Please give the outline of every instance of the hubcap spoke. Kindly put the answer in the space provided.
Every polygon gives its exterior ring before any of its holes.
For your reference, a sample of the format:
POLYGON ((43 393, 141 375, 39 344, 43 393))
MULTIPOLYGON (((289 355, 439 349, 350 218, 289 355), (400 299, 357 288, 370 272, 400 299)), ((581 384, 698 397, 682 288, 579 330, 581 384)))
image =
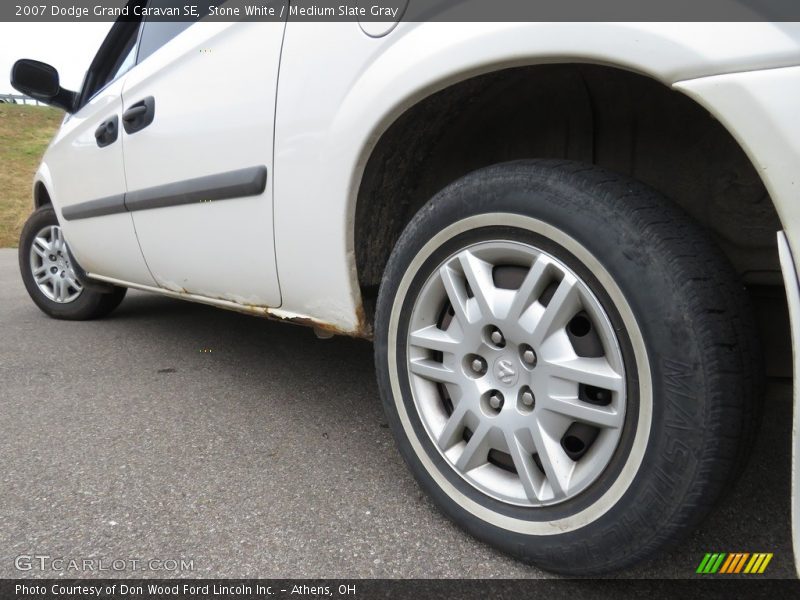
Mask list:
POLYGON ((451 414, 438 438, 439 445, 444 451, 448 450, 456 443, 462 439, 464 424, 464 419, 468 412, 464 403, 459 403, 454 409, 453 413, 451 414))
POLYGON ((506 432, 506 441, 508 449, 523 488, 528 499, 535 501, 539 500, 540 493, 539 489, 542 483, 542 477, 537 467, 534 462, 531 454, 525 450, 518 438, 518 433, 510 432, 506 432))
POLYGON ((458 375, 453 371, 444 366, 443 364, 429 359, 418 359, 410 361, 410 368, 413 373, 434 382, 445 383, 458 383, 459 379, 458 375))
POLYGON ((36 237, 33 244, 32 249, 39 257, 43 258, 47 258, 51 250, 50 244, 42 237, 36 237))
POLYGON ((63 302, 68 296, 68 292, 66 280, 67 279, 59 277, 60 285, 60 290, 61 294, 59 299, 63 302))
POLYGON ((508 317, 512 319, 519 319, 524 312, 529 308, 532 303, 541 293, 544 281, 544 276, 547 270, 548 263, 541 255, 534 263, 527 273, 525 278, 516 293, 508 314, 508 317))
POLYGON ((564 277, 559 284, 553 296, 550 300, 541 317, 534 328, 531 337, 531 344, 535 346, 539 345, 557 329, 563 328, 572 317, 579 311, 580 301, 576 278, 566 273, 564 277))
POLYGON ((70 286, 77 291, 82 291, 82 285, 77 280, 74 274, 70 268, 67 275, 67 281, 70 286))
POLYGON ((493 292, 495 289, 492 277, 492 267, 493 266, 478 258, 468 251, 463 251, 458 257, 466 279, 472 291, 481 315, 484 319, 490 318, 494 315, 493 298, 493 292))
POLYGON ((467 311, 467 295, 466 288, 463 282, 453 269, 446 265, 440 268, 439 275, 446 291, 449 302, 453 309, 455 314, 455 318, 464 326, 468 325, 470 321, 467 311))
POLYGON ((574 359, 563 361, 554 361, 548 362, 546 367, 548 374, 554 377, 613 391, 620 391, 623 386, 623 379, 610 366, 605 358, 578 357, 574 359))
POLYGON ((569 477, 573 463, 563 450, 558 440, 553 439, 546 430, 544 424, 538 423, 531 427, 531 432, 536 450, 547 480, 555 498, 563 498, 567 495, 569 483, 569 477))
POLYGON ((57 277, 53 278, 53 285, 54 289, 53 291, 56 301, 63 301, 63 279, 57 277))
POLYGON ((486 422, 482 422, 480 426, 474 431, 472 436, 466 444, 463 451, 456 462, 456 467, 460 470, 466 472, 487 463, 487 454, 489 449, 487 445, 487 437, 490 430, 490 425, 486 422))
POLYGON ((60 249, 61 243, 61 232, 60 227, 56 226, 52 226, 50 229, 51 243, 51 248, 56 251, 60 249))
POLYGON ((619 428, 622 424, 622 417, 616 410, 598 406, 595 406, 577 399, 553 397, 542 400, 543 409, 562 416, 566 417, 570 420, 578 421, 601 428, 619 428))
POLYGON ((452 337, 449 333, 440 329, 434 325, 412 332, 409 338, 409 343, 415 346, 433 351, 450 353, 454 353, 458 351, 460 347, 460 342, 452 337))

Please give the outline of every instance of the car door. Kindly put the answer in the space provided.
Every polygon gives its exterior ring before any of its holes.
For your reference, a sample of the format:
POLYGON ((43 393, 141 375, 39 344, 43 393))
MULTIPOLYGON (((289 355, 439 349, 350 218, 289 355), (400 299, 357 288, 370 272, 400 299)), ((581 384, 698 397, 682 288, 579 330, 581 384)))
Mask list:
POLYGON ((126 207, 131 211, 143 254, 158 285, 169 290, 250 305, 275 307, 280 304, 273 235, 272 188, 273 127, 278 70, 284 23, 161 23, 144 21, 137 66, 127 77, 123 91, 123 141, 127 187, 126 207))
POLYGON ((49 178, 53 203, 59 213, 59 220, 71 251, 83 269, 91 274, 143 285, 155 285, 146 265, 137 241, 131 216, 125 211, 124 196, 126 189, 122 144, 119 129, 125 75, 134 62, 139 29, 139 23, 125 22, 113 26, 89 69, 81 94, 80 108, 66 119, 47 155, 43 168, 49 178))

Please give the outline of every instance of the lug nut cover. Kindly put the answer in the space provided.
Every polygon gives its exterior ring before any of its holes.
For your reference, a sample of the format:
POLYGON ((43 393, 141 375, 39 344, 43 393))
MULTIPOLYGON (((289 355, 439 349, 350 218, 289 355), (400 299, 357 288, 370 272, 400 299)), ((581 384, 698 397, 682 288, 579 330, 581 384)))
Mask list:
POLYGON ((526 391, 522 393, 521 399, 523 404, 528 407, 533 406, 534 402, 534 397, 531 391, 526 391))
POLYGON ((535 352, 532 349, 528 349, 523 352, 523 358, 524 362, 530 365, 534 365, 536 363, 537 359, 535 352))

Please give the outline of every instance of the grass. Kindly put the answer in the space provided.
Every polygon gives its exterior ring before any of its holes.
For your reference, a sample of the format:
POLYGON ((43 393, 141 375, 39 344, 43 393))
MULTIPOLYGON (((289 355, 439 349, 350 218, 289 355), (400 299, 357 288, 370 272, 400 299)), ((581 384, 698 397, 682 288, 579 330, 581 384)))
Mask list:
POLYGON ((17 247, 20 231, 32 208, 32 180, 44 152, 63 118, 63 112, 49 107, 0 104, 0 247, 17 247))

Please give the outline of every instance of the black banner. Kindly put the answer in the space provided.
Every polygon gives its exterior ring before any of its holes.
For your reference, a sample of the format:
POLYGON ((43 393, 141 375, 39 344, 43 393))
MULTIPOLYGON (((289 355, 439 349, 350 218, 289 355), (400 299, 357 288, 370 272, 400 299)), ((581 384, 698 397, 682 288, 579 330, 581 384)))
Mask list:
POLYGON ((602 21, 705 22, 800 21, 800 2, 796 0, 176 0, 153 0, 148 3, 117 0, 10 0, 0 3, 0 21, 15 22, 58 22, 113 21, 121 17, 176 21, 191 21, 201 19, 216 21, 267 21, 320 22, 367 21, 454 22, 602 21))
POLYGON ((555 579, 543 580, 374 580, 353 579, 307 580, 226 579, 204 580, 175 579, 157 580, 107 579, 52 579, 0 580, 0 597, 4 600, 153 600, 158 599, 201 600, 324 599, 387 599, 414 598, 418 600, 453 598, 464 600, 490 598, 494 600, 521 600, 527 598, 590 600, 636 596, 647 594, 648 600, 679 597, 726 598, 795 598, 800 591, 800 581, 759 579, 732 576, 727 578, 684 580, 578 580, 555 579))

